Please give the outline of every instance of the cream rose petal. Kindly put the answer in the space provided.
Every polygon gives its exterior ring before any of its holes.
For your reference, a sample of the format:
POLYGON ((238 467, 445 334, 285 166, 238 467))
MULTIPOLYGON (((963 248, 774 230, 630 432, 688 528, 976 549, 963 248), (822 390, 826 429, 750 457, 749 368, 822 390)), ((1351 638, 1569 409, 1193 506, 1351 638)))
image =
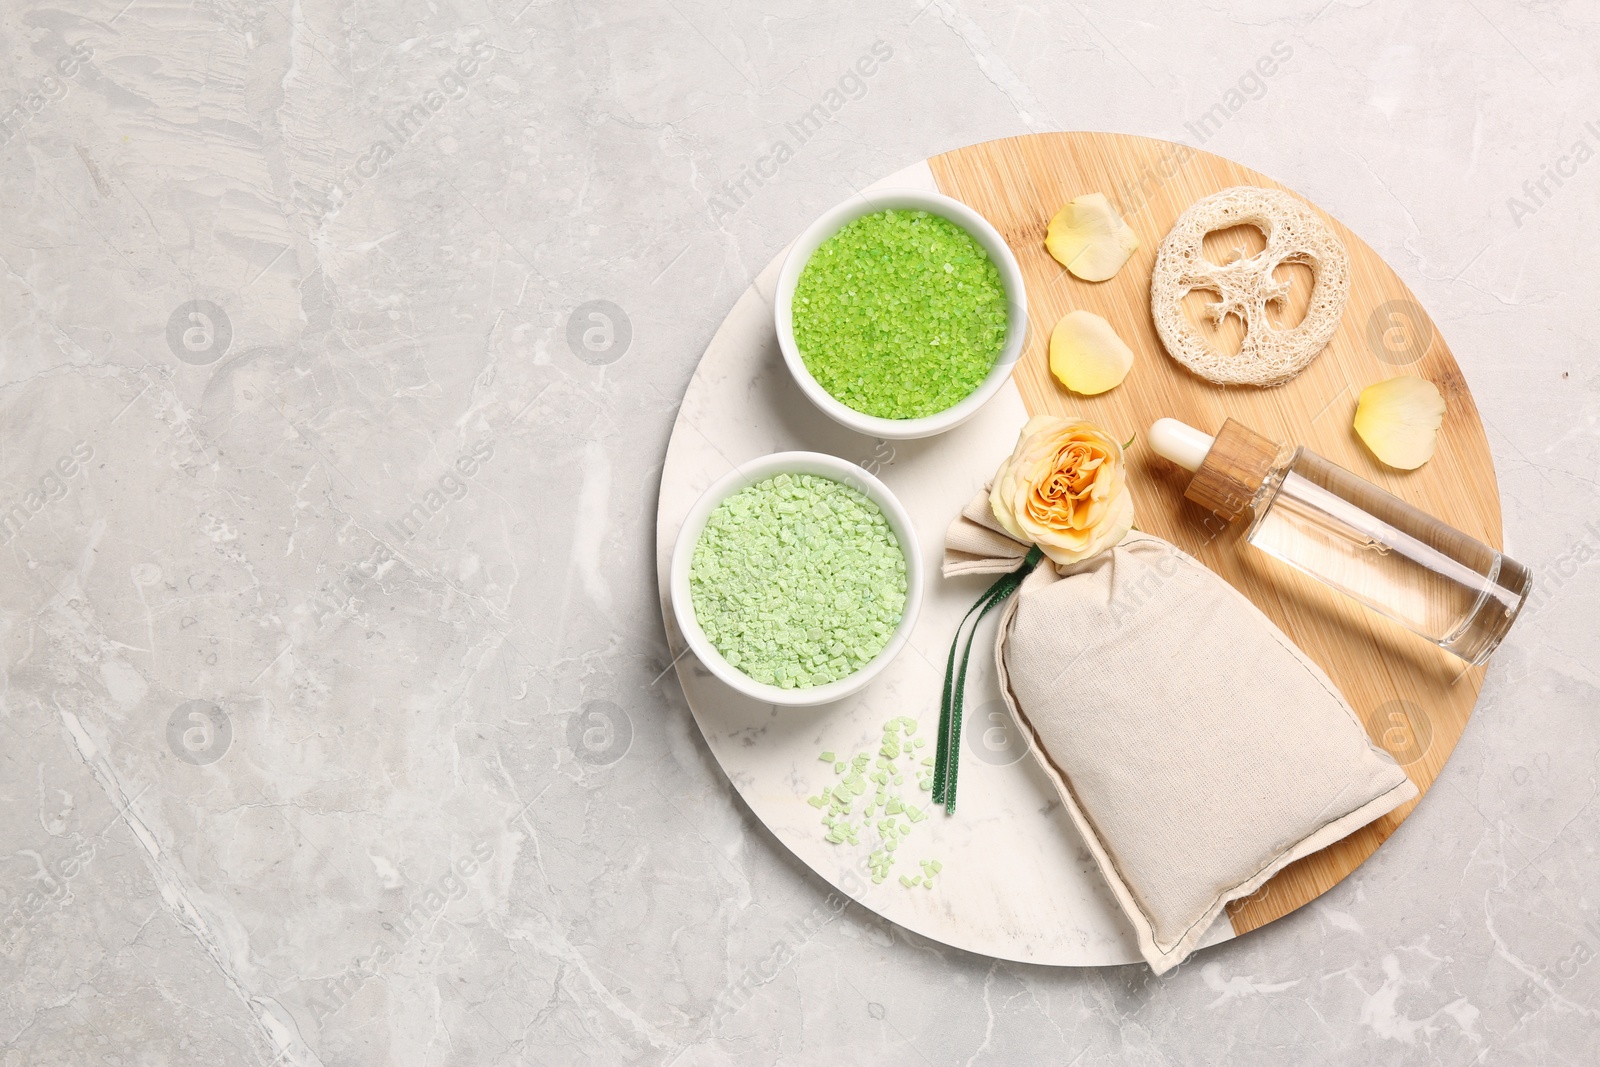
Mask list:
POLYGON ((1012 503, 1016 495, 1017 480, 1011 469, 1011 462, 1009 458, 998 470, 991 487, 990 496, 991 511, 997 521, 1008 534, 1019 541, 1030 541, 1029 537, 1014 520, 1012 503))
POLYGON ((1104 194, 1096 192, 1081 196, 1063 206, 1048 223, 1045 244, 1050 254, 1074 275, 1087 281, 1098 282, 1112 278, 1140 245, 1137 235, 1118 214, 1104 194))
POLYGON ((1446 405, 1436 385, 1427 379, 1411 376, 1399 376, 1367 386, 1360 395, 1353 425, 1359 436, 1378 459, 1389 466, 1405 470, 1416 469, 1433 456, 1438 432, 1446 411, 1446 405))
POLYGON ((1082 309, 1071 311, 1060 320, 1052 332, 1049 343, 1049 364, 1051 372, 1064 387, 1076 393, 1091 395, 1103 393, 1121 384, 1133 366, 1135 353, 1121 340, 1107 319, 1082 309))

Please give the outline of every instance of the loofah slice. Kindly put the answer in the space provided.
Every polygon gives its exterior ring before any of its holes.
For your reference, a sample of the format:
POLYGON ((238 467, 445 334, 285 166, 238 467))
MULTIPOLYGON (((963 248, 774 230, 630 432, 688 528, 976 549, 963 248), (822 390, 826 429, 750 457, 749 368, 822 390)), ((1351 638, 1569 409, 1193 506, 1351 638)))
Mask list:
POLYGON ((1337 328, 1349 291, 1349 258, 1342 243, 1308 206, 1285 192, 1240 185, 1220 191, 1191 205, 1177 220, 1160 245, 1151 283, 1151 311, 1157 331, 1169 354, 1199 376, 1219 384, 1281 385, 1297 375, 1322 351, 1337 328), (1213 322, 1220 325, 1228 314, 1240 316, 1247 330, 1238 354, 1220 354, 1190 321, 1182 306, 1183 298, 1194 289, 1215 292, 1220 298, 1207 307, 1213 322), (1314 274, 1314 287, 1303 321, 1290 328, 1279 328, 1268 318, 1267 305, 1288 296, 1289 284, 1274 278, 1274 270, 1283 263, 1304 263, 1314 274), (1267 243, 1260 253, 1219 266, 1204 258, 1203 242, 1205 234, 1245 223, 1263 231, 1267 243))

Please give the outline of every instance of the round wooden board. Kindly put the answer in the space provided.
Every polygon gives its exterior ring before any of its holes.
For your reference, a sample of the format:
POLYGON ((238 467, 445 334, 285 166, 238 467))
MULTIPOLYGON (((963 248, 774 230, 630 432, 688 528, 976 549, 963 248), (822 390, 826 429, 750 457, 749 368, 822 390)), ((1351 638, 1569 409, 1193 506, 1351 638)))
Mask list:
MULTIPOLYGON (((1211 432, 1230 416, 1276 439, 1303 444, 1488 544, 1501 546, 1501 516, 1494 468, 1475 404, 1449 349, 1409 290, 1373 250, 1331 216, 1312 206, 1342 239, 1350 255, 1351 293, 1336 335, 1318 358, 1289 384, 1273 389, 1216 386, 1191 374, 1163 352, 1149 309, 1149 281, 1158 245, 1182 211, 1202 197, 1237 184, 1284 188, 1268 177, 1221 157, 1169 142, 1118 134, 1058 133, 1003 139, 952 151, 928 161, 939 189, 985 215, 1016 253, 1029 290, 1030 335, 1014 377, 1028 413, 1081 414, 1124 437, 1143 436, 1154 419, 1169 415, 1211 432), (1379 465, 1350 428, 1357 396, 1365 386, 1404 372, 1436 382, 1448 406, 1435 457, 1416 472, 1398 472, 1379 465), (1048 219, 1068 200, 1091 191, 1105 192, 1140 238, 1140 248, 1114 279, 1099 284, 1077 280, 1048 255, 1043 244, 1048 219), (1094 398, 1069 393, 1048 374, 1048 335, 1061 316, 1077 308, 1104 316, 1136 353, 1135 367, 1120 387, 1094 398)), ((1425 792, 1451 753, 1473 708, 1485 674, 1241 542, 1242 523, 1216 532, 1216 521, 1182 499, 1188 475, 1137 443, 1130 450, 1130 478, 1140 526, 1181 546, 1242 591, 1334 679, 1377 741, 1392 752, 1425 792)), ((1410 812, 1415 801, 1282 872, 1254 896, 1228 909, 1236 933, 1252 930, 1318 897, 1368 857, 1410 812)), ((1209 258, 1222 263, 1232 247, 1250 253, 1262 245, 1258 232, 1208 235, 1209 258)), ((1284 318, 1296 322, 1308 297, 1309 270, 1292 267, 1293 292, 1284 318)), ((1216 343, 1236 347, 1242 329, 1230 318, 1216 343)), ((1199 312, 1210 294, 1193 294, 1186 307, 1208 332, 1199 312)))

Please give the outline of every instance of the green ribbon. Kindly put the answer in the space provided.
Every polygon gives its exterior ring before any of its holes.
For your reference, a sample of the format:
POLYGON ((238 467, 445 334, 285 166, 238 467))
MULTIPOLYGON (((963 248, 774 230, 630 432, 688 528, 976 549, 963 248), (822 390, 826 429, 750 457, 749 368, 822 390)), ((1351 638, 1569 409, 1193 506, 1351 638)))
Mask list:
POLYGON ((940 726, 932 791, 933 803, 945 805, 947 813, 954 814, 965 679, 977 625, 988 612, 1009 598, 1043 558, 1042 550, 1034 545, 1017 569, 1004 575, 983 593, 959 624, 949 654, 942 696, 940 726), (956 668, 957 651, 961 644, 962 633, 970 619, 972 624, 960 662, 959 673, 956 668))

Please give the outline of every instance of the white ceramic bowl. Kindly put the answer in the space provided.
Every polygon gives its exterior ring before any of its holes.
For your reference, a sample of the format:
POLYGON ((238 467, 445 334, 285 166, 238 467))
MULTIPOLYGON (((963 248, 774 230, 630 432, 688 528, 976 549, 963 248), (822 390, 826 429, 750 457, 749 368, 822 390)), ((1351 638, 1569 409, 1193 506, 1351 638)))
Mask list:
POLYGON ((764 703, 789 706, 819 705, 835 701, 863 689, 903 648, 915 623, 922 597, 923 574, 919 546, 909 516, 891 491, 879 480, 856 465, 830 455, 801 451, 770 454, 742 465, 713 484, 694 504, 680 529, 671 561, 670 588, 675 618, 692 651, 711 672, 734 689, 764 703), (907 595, 901 621, 880 653, 852 675, 818 687, 788 689, 759 682, 728 663, 710 642, 695 617, 688 578, 694 549, 712 512, 729 497, 765 479, 781 473, 821 475, 857 489, 880 507, 901 546, 906 561, 907 595))
POLYGON ((800 388, 815 405, 840 424, 867 436, 889 439, 925 438, 949 430, 970 418, 1004 385, 1021 353, 1027 330, 1026 290, 1018 264, 1002 237, 983 217, 961 202, 939 194, 909 190, 890 191, 856 195, 822 215, 795 240, 780 271, 775 297, 775 326, 785 362, 800 388), (807 370, 793 335, 792 300, 802 270, 816 249, 845 225, 865 215, 889 209, 920 210, 939 215, 962 227, 982 246, 997 267, 1007 295, 1008 327, 1005 342, 989 374, 972 393, 950 408, 926 417, 911 419, 887 419, 855 411, 829 394, 807 370))

